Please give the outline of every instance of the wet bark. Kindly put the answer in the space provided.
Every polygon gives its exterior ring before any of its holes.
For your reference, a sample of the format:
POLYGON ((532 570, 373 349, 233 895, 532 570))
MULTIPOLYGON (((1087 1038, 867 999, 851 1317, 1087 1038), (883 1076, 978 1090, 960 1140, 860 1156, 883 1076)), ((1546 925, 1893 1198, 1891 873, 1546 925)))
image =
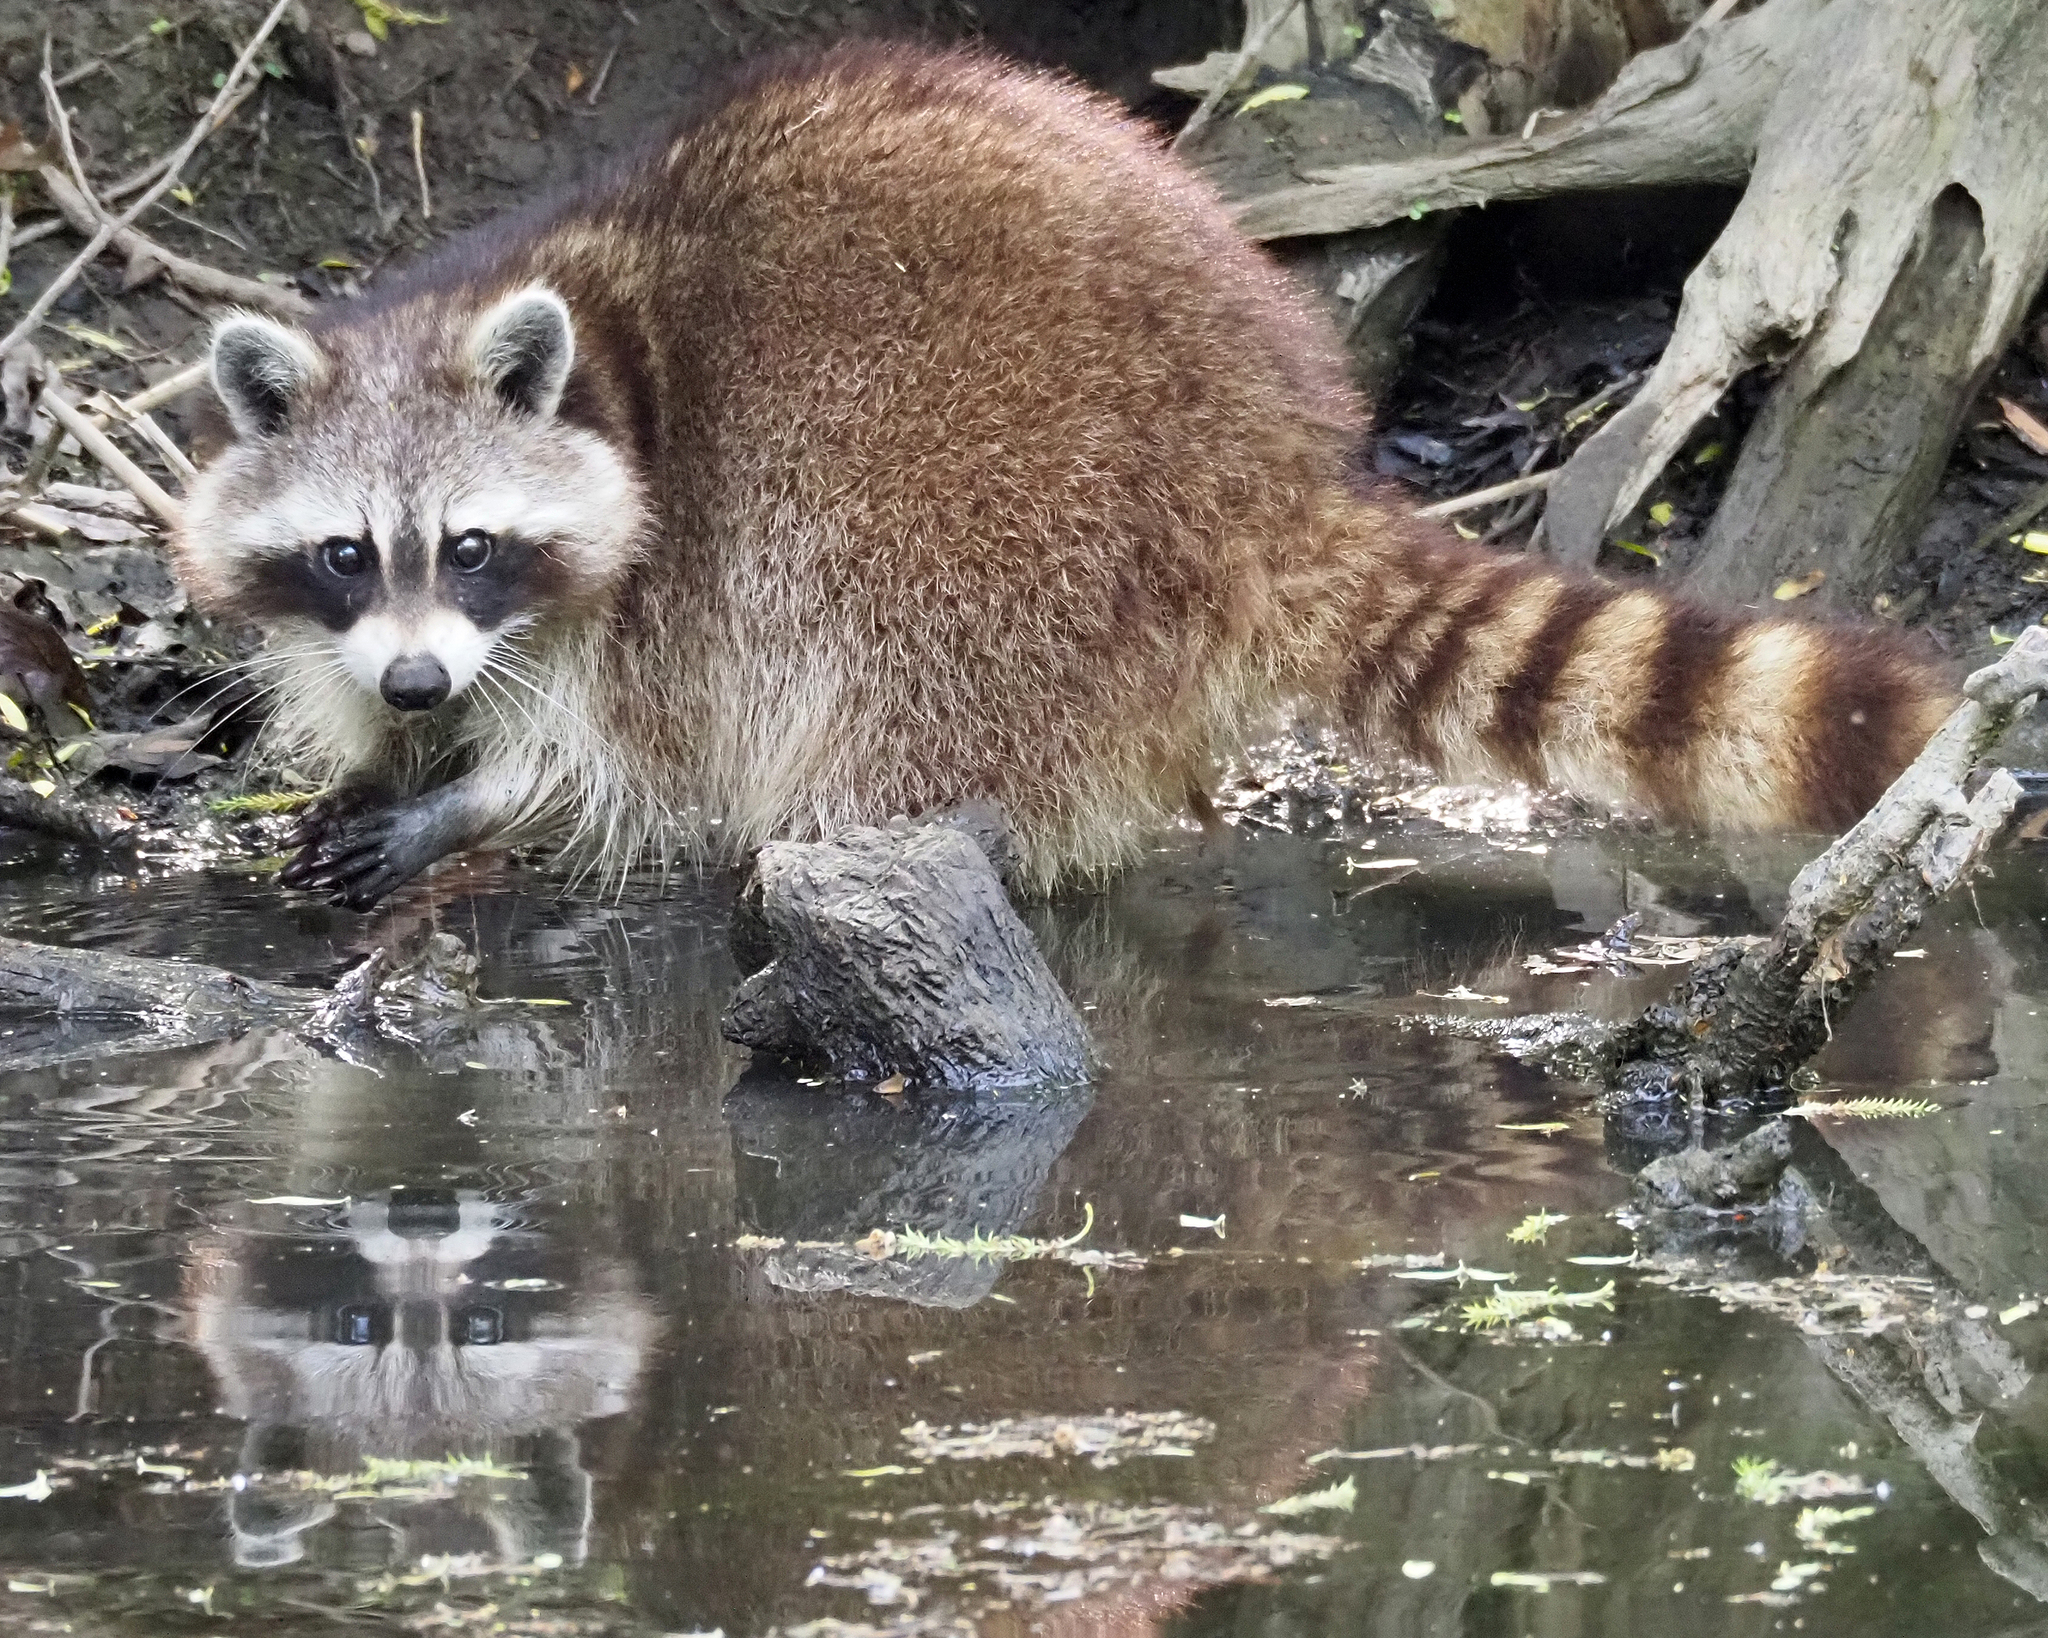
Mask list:
POLYGON ((0 1005, 68 1015, 85 1014, 125 1018, 179 1030, 192 1039, 212 1039, 262 1024, 293 1023, 307 1016, 325 997, 322 992, 250 979, 226 970, 196 963, 130 956, 111 951, 69 949, 12 939, 0 939, 0 1005))
POLYGON ((847 1080, 879 1082, 896 1076, 921 1087, 961 1092, 1086 1080, 1090 1056, 1085 1028, 1012 905, 986 852, 961 825, 937 822, 894 830, 854 829, 817 844, 771 843, 763 848, 741 896, 733 944, 743 967, 767 960, 738 990, 723 1023, 728 1038, 775 1057, 847 1080))

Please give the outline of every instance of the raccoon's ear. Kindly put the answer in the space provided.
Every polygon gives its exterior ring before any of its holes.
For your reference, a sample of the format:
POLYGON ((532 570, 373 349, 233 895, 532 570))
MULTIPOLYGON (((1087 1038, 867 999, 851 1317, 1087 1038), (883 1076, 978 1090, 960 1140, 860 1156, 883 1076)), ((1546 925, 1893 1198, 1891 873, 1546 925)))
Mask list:
POLYGON ((283 428, 293 406, 325 373, 325 362, 313 344, 303 333, 255 315, 235 314, 224 320, 214 331, 211 354, 211 379, 238 435, 247 438, 267 438, 283 428))
POLYGON ((471 329, 467 344, 467 360, 477 379, 513 409, 545 419, 553 415, 560 402, 575 355, 573 324, 567 305, 553 290, 533 285, 502 298, 482 314, 471 329))

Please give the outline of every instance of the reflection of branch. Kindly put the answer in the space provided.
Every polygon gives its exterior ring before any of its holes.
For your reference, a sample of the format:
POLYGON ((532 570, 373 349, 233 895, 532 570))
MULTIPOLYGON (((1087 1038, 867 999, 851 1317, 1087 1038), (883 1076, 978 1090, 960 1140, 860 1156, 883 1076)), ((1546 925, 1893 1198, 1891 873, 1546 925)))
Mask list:
POLYGON ((2028 1387, 2033 1374, 2020 1355, 1982 1320, 1968 1317, 1969 1298, 1816 1129, 1799 1121, 1792 1136, 1792 1161, 1806 1197, 1806 1241, 1819 1244, 1828 1266, 1877 1279, 1892 1279, 1932 1287, 1931 1297, 1913 1302, 1911 1314, 1879 1329, 1802 1334, 1813 1356, 1865 1406, 1890 1425, 1938 1487, 1974 1518, 1987 1534, 1979 1553, 1989 1567, 2038 1599, 2048 1602, 2048 1552, 2028 1532, 2029 1509, 2022 1495, 1974 1443, 1989 1402, 2010 1402, 2028 1387), (1973 1376, 1992 1385, 1990 1396, 1973 1395, 1966 1385, 1973 1376))

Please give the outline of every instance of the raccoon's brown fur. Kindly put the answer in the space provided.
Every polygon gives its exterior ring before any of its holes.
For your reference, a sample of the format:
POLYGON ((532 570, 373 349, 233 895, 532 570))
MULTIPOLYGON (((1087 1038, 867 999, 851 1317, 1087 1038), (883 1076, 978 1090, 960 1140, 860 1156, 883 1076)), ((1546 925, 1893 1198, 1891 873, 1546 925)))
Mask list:
POLYGON ((1323 706, 1372 746, 1409 750, 1457 779, 1519 778, 1637 805, 1682 825, 1838 827, 1862 812, 1952 706, 1951 685, 1890 633, 1723 614, 1463 546, 1346 472, 1366 425, 1327 325, 1149 133, 1098 96, 973 55, 861 46, 758 72, 609 184, 445 253, 387 291, 323 315, 280 431, 243 440, 203 482, 181 548, 187 578, 211 602, 291 621, 248 558, 217 543, 310 461, 433 468, 438 434, 482 395, 472 332, 483 309, 530 286, 558 293, 574 320, 575 361, 557 417, 619 453, 631 490, 592 499, 632 522, 630 550, 542 540, 527 614, 501 638, 569 714, 526 721, 462 694, 422 727, 369 700, 336 711, 345 681, 303 682, 320 704, 291 718, 339 774, 405 761, 430 780, 442 742, 480 769, 504 763, 465 842, 536 824, 567 826, 614 865, 642 846, 742 845, 993 796, 1018 824, 1035 883, 1110 866, 1212 780, 1217 758, 1288 700, 1323 706))

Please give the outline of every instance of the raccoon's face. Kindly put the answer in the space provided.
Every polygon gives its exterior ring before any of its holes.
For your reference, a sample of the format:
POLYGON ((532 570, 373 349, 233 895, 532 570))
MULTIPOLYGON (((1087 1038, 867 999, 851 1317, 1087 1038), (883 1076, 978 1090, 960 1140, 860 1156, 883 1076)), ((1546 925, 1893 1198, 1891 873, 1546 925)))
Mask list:
POLYGON ((576 352, 570 311, 553 291, 530 286, 477 311, 412 308, 316 337, 249 314, 227 318, 214 334, 211 375, 236 437, 197 480, 176 547, 181 568, 200 601, 252 619, 401 712, 430 711, 461 692, 489 667, 498 644, 541 623, 599 613, 636 552, 645 514, 640 485, 611 443, 557 415, 576 352))

